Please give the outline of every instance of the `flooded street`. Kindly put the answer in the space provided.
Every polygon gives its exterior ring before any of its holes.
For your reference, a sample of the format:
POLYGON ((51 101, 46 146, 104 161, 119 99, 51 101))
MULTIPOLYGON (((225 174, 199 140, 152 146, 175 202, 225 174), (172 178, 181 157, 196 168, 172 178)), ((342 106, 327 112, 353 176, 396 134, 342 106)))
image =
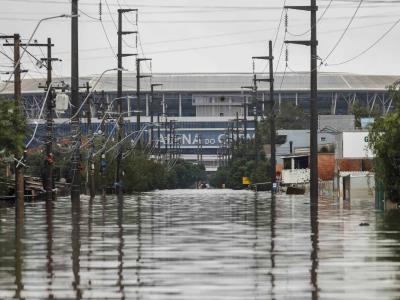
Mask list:
POLYGON ((375 212, 372 201, 355 200, 342 206, 332 200, 321 200, 318 210, 311 213, 308 197, 279 195, 272 201, 268 193, 222 190, 173 190, 148 193, 118 199, 114 197, 89 199, 83 196, 81 204, 71 207, 70 198, 59 198, 52 206, 42 202, 26 204, 24 217, 16 224, 14 207, 0 208, 0 299, 24 298, 32 299, 216 299, 398 299, 400 295, 400 217, 398 213, 375 212), (366 222, 370 226, 359 226, 366 222))

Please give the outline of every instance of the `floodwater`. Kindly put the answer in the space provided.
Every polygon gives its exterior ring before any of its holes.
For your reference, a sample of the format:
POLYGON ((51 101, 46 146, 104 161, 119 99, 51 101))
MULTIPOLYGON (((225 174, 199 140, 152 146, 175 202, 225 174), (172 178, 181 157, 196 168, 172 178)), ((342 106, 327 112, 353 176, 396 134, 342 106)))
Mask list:
POLYGON ((311 209, 307 197, 279 195, 273 200, 268 193, 255 193, 247 191, 213 190, 176 190, 147 193, 117 199, 113 197, 89 199, 83 196, 80 205, 71 206, 70 198, 60 198, 54 203, 39 202, 26 204, 24 216, 15 214, 14 207, 0 208, 0 299, 24 298, 33 299, 230 299, 400 299, 400 214, 374 212, 372 200, 357 200, 341 205, 333 200, 320 200, 318 210, 311 209), (364 222, 370 226, 359 226, 364 222))

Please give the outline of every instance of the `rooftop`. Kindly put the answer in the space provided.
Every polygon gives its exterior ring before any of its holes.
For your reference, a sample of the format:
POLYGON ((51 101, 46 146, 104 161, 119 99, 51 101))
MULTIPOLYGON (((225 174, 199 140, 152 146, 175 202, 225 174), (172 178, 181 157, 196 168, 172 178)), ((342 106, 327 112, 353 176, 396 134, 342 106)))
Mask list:
MULTIPOLYGON (((163 83, 162 91, 175 92, 237 92, 241 90, 241 86, 249 86, 252 82, 252 73, 158 73, 153 75, 152 83, 163 83)), ((347 73, 318 73, 318 89, 322 91, 385 91, 387 87, 400 78, 400 76, 388 75, 363 75, 347 73)), ((308 91, 310 87, 310 77, 308 72, 292 72, 287 74, 279 73, 275 74, 275 89, 285 91, 308 91)), ((101 78, 95 90, 116 91, 117 83, 117 78, 116 74, 108 73, 101 78)), ((44 91, 38 88, 39 83, 45 84, 45 79, 41 78, 23 79, 22 85, 23 93, 41 93, 44 91)), ((123 89, 126 91, 132 91, 136 89, 136 73, 130 72, 123 72, 123 89)), ((82 84, 86 82, 95 83, 97 76, 83 76, 79 79, 82 84)), ((150 80, 145 77, 142 81, 142 91, 150 91, 150 80)), ((13 84, 11 82, 3 92, 3 94, 13 94, 13 84)), ((268 83, 259 83, 259 90, 269 90, 268 83)), ((53 82, 59 82, 63 81, 69 84, 70 78, 55 78, 53 82)))

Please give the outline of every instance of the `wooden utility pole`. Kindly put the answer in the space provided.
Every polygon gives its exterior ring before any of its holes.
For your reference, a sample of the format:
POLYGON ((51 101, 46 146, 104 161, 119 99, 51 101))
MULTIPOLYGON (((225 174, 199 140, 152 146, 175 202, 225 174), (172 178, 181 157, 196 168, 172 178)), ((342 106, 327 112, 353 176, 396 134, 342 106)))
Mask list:
POLYGON ((314 207, 318 207, 318 155, 318 142, 317 138, 318 130, 318 111, 317 100, 318 102, 317 91, 317 49, 318 44, 317 37, 317 25, 316 12, 319 10, 316 4, 316 0, 311 0, 311 6, 285 6, 286 9, 292 9, 308 11, 311 13, 311 40, 301 41, 285 41, 285 43, 297 44, 301 45, 310 46, 311 63, 310 70, 311 75, 310 90, 310 108, 311 112, 310 125, 310 205, 314 207))
POLYGON ((53 167, 54 163, 53 150, 53 127, 54 95, 53 90, 48 89, 51 89, 52 77, 52 55, 51 51, 52 47, 51 38, 48 38, 47 41, 47 79, 46 83, 47 89, 49 92, 47 102, 47 113, 46 124, 47 130, 46 153, 46 164, 47 168, 46 185, 46 189, 47 201, 52 201, 53 197, 53 167))
MULTIPOLYGON (((263 56, 253 57, 253 59, 259 59, 268 60, 269 64, 269 78, 265 79, 255 79, 256 81, 263 82, 269 82, 270 86, 270 102, 269 100, 270 108, 269 112, 270 132, 271 162, 271 171, 270 175, 271 187, 271 195, 275 192, 274 186, 276 185, 276 150, 275 141, 276 137, 275 120, 275 111, 274 88, 274 80, 273 61, 274 59, 273 54, 273 50, 272 41, 269 41, 269 56, 263 56)), ((266 111, 264 115, 267 115, 266 111)), ((264 109, 266 107, 264 104, 264 109)))
POLYGON ((151 93, 150 112, 150 117, 151 129, 150 148, 152 149, 154 145, 154 116, 155 110, 154 91, 154 87, 162 86, 164 84, 151 84, 151 93))
MULTIPOLYGON (((13 43, 7 43, 3 46, 13 46, 14 50, 14 90, 14 99, 16 108, 22 111, 22 103, 21 78, 20 49, 21 43, 19 34, 16 34, 8 36, 0 36, 1 39, 13 39, 13 43)), ((14 154, 15 163, 14 161, 15 185, 16 213, 21 215, 23 218, 24 210, 24 194, 25 190, 24 177, 23 162, 19 161, 25 159, 25 152, 16 151, 14 154)))
POLYGON ((79 91, 79 50, 78 27, 78 0, 72 0, 71 16, 71 105, 72 103, 71 112, 71 127, 73 143, 72 165, 71 168, 72 172, 71 189, 71 202, 80 202, 81 178, 80 174, 81 170, 80 146, 81 142, 81 138, 79 112, 78 110, 80 106, 79 91))
MULTIPOLYGON (((133 12, 137 12, 137 9, 118 9, 118 33, 117 31, 118 39, 118 52, 117 57, 118 61, 117 82, 117 96, 119 117, 118 120, 118 143, 121 142, 124 130, 123 108, 122 103, 122 73, 123 67, 122 62, 122 58, 125 57, 137 55, 138 54, 131 54, 123 53, 122 48, 122 43, 123 35, 133 34, 137 34, 137 31, 123 31, 122 26, 122 19, 124 13, 133 12)), ((121 165, 123 148, 121 144, 119 144, 116 162, 116 193, 118 194, 122 193, 121 170, 121 165)))
POLYGON ((152 59, 150 58, 137 58, 136 61, 136 69, 137 73, 136 77, 137 81, 136 86, 137 108, 137 115, 136 130, 140 135, 141 125, 141 103, 140 92, 141 94, 140 87, 140 79, 142 78, 151 77, 151 75, 141 75, 141 62, 144 61, 149 61, 152 59))
MULTIPOLYGON (((95 171, 94 156, 93 158, 94 152, 94 142, 93 137, 92 137, 89 143, 89 147, 90 147, 87 170, 88 177, 89 193, 90 197, 95 197, 95 171)), ((87 100, 86 116, 87 118, 87 132, 89 138, 92 135, 91 122, 92 117, 91 108, 91 98, 90 96, 87 100)), ((86 82, 86 91, 88 97, 90 93, 90 88, 89 82, 86 82)))
MULTIPOLYGON (((20 34, 14 34, 14 94, 16 107, 22 111, 21 104, 22 106, 21 76, 20 53, 20 34)), ((16 209, 22 216, 24 209, 24 193, 25 189, 24 180, 24 174, 23 165, 19 161, 15 161, 15 185, 16 205, 16 209)), ((15 158, 18 160, 25 155, 17 151, 15 154, 15 158)))
POLYGON ((270 136, 271 158, 271 184, 272 186, 271 193, 275 192, 274 186, 276 185, 276 139, 275 116, 275 110, 274 87, 274 80, 273 59, 274 61, 273 52, 273 47, 271 39, 269 42, 269 68, 270 90, 270 136))

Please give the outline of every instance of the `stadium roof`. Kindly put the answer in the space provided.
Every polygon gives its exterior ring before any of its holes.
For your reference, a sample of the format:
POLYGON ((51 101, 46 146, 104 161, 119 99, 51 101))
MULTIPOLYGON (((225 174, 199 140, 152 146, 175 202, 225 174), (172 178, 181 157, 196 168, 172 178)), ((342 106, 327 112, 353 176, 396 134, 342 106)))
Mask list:
MULTIPOLYGON (((154 83, 163 83, 162 90, 176 92, 236 92, 241 90, 241 86, 249 86, 252 82, 252 73, 158 73, 153 75, 151 81, 154 83)), ((321 91, 385 91, 388 86, 392 84, 400 78, 400 76, 388 75, 362 75, 347 73, 318 73, 318 89, 321 91)), ((295 73, 277 73, 275 76, 275 89, 283 91, 308 91, 310 84, 309 73, 303 72, 297 72, 295 73)), ((101 78, 95 89, 99 91, 116 91, 117 83, 117 78, 116 74, 108 73, 101 78)), ((22 85, 23 93, 41 93, 44 91, 38 88, 39 83, 45 84, 45 79, 39 78, 35 79, 24 79, 22 85)), ((123 77, 123 87, 124 91, 134 91, 136 88, 136 74, 131 72, 124 72, 123 77)), ((141 83, 142 91, 150 91, 150 78, 142 78, 141 83)), ((79 79, 82 84, 89 81, 91 85, 95 84, 97 76, 91 77, 83 76, 79 79)), ((3 92, 3 94, 13 94, 13 85, 11 82, 3 92)), ((259 90, 269 90, 269 83, 259 83, 259 90)), ((69 84, 70 78, 57 78, 53 80, 56 83, 63 81, 69 84)), ((265 78, 268 75, 258 75, 265 78)))

